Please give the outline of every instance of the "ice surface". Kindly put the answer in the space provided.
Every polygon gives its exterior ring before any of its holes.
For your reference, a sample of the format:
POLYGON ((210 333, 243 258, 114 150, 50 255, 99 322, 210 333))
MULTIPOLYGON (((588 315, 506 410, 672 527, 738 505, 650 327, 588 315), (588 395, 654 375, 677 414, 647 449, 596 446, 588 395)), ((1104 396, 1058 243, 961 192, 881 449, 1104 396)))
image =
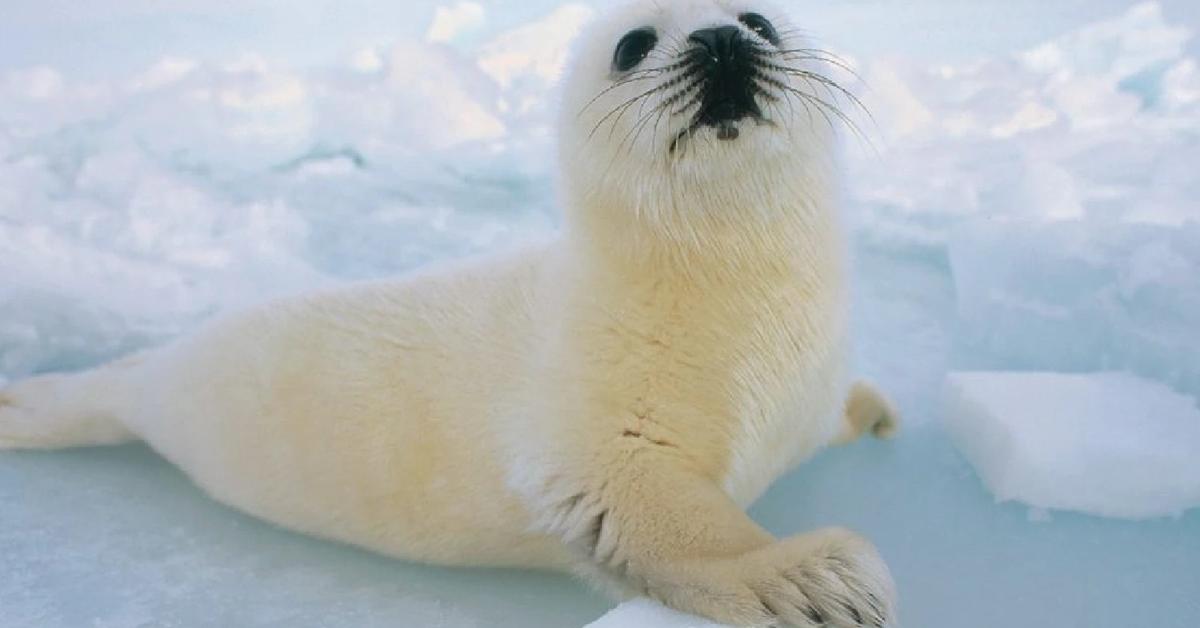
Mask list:
MULTIPOLYGON (((870 86, 856 85, 877 121, 861 120, 878 152, 849 145, 847 191, 854 226, 856 366, 893 394, 913 429, 891 444, 868 443, 826 454, 778 484, 751 513, 776 534, 791 534, 826 525, 848 525, 878 541, 900 584, 904 625, 926 628, 1126 628, 1131 621, 1157 628, 1196 628, 1200 619, 1200 514, 1138 524, 1066 513, 1034 525, 1024 505, 995 503, 939 427, 942 383, 948 370, 1126 371, 1200 397, 1199 179, 1193 172, 1200 157, 1200 12, 1187 0, 970 3, 864 1, 806 6, 799 25, 848 45, 840 49, 870 86)), ((325 0, 163 3, 117 0, 99 8, 63 0, 14 0, 0 25, 0 378, 86 365, 179 335, 224 308, 329 282, 384 276, 546 233, 557 224, 552 174, 553 83, 570 37, 599 3, 378 2, 325 0)), ((143 448, 0 456, 0 626, 26 628, 174 626, 578 626, 597 619, 610 605, 570 579, 547 575, 444 570, 404 564, 284 533, 216 506, 143 448)))
MULTIPOLYGON (((165 463, 139 446, 45 454, 0 455, 0 627, 47 628, 174 626, 204 628, 297 626, 423 628, 527 628, 584 626, 602 616, 611 605, 568 577, 526 573, 443 569, 412 565, 287 533, 214 504, 165 463)), ((775 485, 750 513, 776 535, 794 534, 830 525, 845 525, 875 540, 892 568, 901 594, 901 625, 928 628, 1064 628, 1130 628, 1130 615, 1152 628, 1195 628, 1199 614, 1200 510, 1178 519, 1136 523, 1063 513, 1046 523, 1030 524, 1027 506, 995 503, 942 431, 926 428, 906 433, 897 444, 869 442, 825 454, 775 485)))
POLYGON ((171 467, 142 447, 72 451, 54 455, 7 454, 0 458, 0 625, 4 628, 205 628, 307 626, 358 628, 519 628, 581 625, 605 612, 610 603, 569 579, 548 574, 442 569, 412 565, 341 546, 291 534, 214 504, 171 467))
POLYGON ((595 622, 587 626, 587 628, 720 628, 720 625, 698 618, 685 615, 666 608, 650 600, 636 600, 623 604, 595 622))
POLYGON ((1068 510, 1112 517, 1139 519, 1178 515, 1200 504, 1200 411, 1194 399, 1179 394, 1162 385, 1122 373, 1079 374, 959 372, 947 377, 944 419, 951 435, 999 501, 1016 500, 1041 509, 1068 510))

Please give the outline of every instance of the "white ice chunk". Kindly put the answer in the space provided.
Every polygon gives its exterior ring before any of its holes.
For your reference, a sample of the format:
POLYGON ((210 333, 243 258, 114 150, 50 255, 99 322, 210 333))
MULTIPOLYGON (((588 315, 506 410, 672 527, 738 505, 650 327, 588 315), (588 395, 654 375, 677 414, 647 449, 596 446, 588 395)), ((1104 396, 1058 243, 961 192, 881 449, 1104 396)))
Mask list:
POLYGON ((689 616, 667 608, 649 600, 640 599, 623 604, 592 624, 585 628, 722 628, 707 620, 689 616))
POLYGON ((1179 394, 1160 384, 1121 373, 1080 375, 1049 373, 962 372, 948 375, 944 421, 953 438, 999 501, 1021 501, 1036 508, 1076 511, 1115 518, 1144 519, 1177 515, 1200 504, 1200 413, 1194 399, 1179 394))

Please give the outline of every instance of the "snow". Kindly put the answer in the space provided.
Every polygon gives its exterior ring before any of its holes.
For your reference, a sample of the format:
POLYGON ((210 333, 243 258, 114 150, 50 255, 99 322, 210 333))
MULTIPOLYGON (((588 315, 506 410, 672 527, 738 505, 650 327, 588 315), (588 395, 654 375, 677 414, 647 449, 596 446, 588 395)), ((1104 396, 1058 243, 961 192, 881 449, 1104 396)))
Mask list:
MULTIPOLYGON (((943 384, 949 371, 1122 372, 1121 396, 1100 408, 1145 407, 1142 394, 1174 400, 1170 416, 1187 416, 1186 398, 1200 398, 1200 176, 1200 12, 1187 1, 1072 0, 989 3, 862 1, 808 6, 798 22, 847 59, 867 85, 844 75, 874 115, 859 124, 872 143, 848 141, 846 192, 854 245, 856 367, 894 395, 911 428, 894 444, 867 443, 828 453, 781 481, 751 512, 774 533, 793 534, 824 525, 850 525, 878 542, 901 587, 904 626, 985 628, 1083 626, 1200 626, 1200 511, 1142 523, 1058 511, 1080 504, 998 504, 961 453, 941 425, 943 384)), ((571 40, 601 3, 326 0, 162 3, 116 0, 100 8, 59 0, 10 0, 0 23, 0 379, 88 365, 178 336, 223 309, 332 282, 384 276, 549 233, 558 223, 552 165, 554 88, 571 40)), ((585 625, 610 606, 579 583, 549 575, 445 570, 404 564, 288 534, 217 507, 141 447, 0 457, 0 627, 181 625, 474 626, 585 625)), ((1176 514, 1162 495, 1113 482, 1131 494, 1108 515, 1176 514)), ((1138 471, 1200 456, 1200 444, 1179 438, 1138 471)), ((1140 427, 1128 442, 1148 447, 1160 434, 1140 427)), ((1050 375, 1066 391, 1080 380, 1050 375)), ((998 409, 985 416, 1031 417, 998 409)))
POLYGON ((998 500, 1016 500, 1042 510, 1068 510, 1104 516, 1134 519, 1175 516, 1200 505, 1200 414, 1195 399, 1178 394, 1163 385, 1120 373, 1089 374, 962 372, 947 376, 945 419, 949 432, 998 500))
POLYGON ((1046 224, 996 221, 962 228, 955 233, 949 248, 954 274, 959 324, 956 338, 959 366, 974 369, 1033 369, 1081 372, 1119 369, 1157 380, 1194 397, 1200 396, 1200 335, 1195 330, 1200 306, 1200 225, 1193 223, 1178 227, 1099 220, 1092 222, 1070 220, 1046 224))
POLYGON ((635 600, 621 605, 594 623, 588 624, 587 628, 720 628, 718 624, 679 613, 648 600, 635 600))

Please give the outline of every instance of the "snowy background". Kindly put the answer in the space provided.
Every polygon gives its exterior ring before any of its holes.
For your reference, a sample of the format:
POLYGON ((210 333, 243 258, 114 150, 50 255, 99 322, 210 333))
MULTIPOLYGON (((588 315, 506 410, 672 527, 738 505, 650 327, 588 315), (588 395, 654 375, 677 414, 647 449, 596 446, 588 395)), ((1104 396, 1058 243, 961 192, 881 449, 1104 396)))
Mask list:
MULTIPOLYGON (((832 523, 852 525, 877 539, 900 580, 907 625, 922 628, 1200 626, 1200 515, 1138 523, 997 504, 939 426, 946 373, 960 370, 1125 371, 1192 399, 1200 394, 1200 6, 1186 0, 847 1, 791 3, 796 21, 854 64, 867 85, 858 88, 878 123, 865 128, 872 142, 847 141, 847 205, 855 243, 857 364, 897 398, 912 428, 896 445, 869 443, 827 454, 779 484, 753 513, 780 534, 832 523)), ((569 42, 599 5, 543 1, 201 0, 0 0, 0 378, 84 366, 178 335, 225 308, 330 282, 392 275, 428 262, 484 251, 556 228, 551 158, 553 87, 569 42)), ((145 449, 0 456, 0 626, 576 626, 602 615, 607 604, 570 580, 532 574, 483 574, 405 565, 282 533, 210 504, 145 449)), ((1183 440, 1182 452, 1200 461, 1200 441, 1183 440)), ((1175 486, 1200 486, 1195 464, 1175 486)))

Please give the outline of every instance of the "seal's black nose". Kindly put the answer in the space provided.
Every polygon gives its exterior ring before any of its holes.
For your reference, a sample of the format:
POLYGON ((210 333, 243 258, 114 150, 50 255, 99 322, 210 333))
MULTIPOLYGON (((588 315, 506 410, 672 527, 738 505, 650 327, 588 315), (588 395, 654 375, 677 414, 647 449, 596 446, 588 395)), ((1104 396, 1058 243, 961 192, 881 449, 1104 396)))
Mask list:
POLYGON ((735 26, 724 26, 720 27, 697 30, 690 35, 689 41, 696 43, 704 48, 715 62, 719 63, 730 62, 736 60, 739 44, 742 38, 740 29, 735 26))
POLYGON ((739 135, 733 123, 744 118, 762 118, 761 112, 754 96, 759 90, 755 82, 757 74, 756 65, 761 54, 756 49, 750 38, 746 37, 738 26, 728 25, 694 31, 689 37, 699 68, 699 80, 703 81, 703 86, 699 91, 701 107, 696 117, 695 125, 718 127, 721 131, 718 136, 723 139, 734 139, 739 135))

